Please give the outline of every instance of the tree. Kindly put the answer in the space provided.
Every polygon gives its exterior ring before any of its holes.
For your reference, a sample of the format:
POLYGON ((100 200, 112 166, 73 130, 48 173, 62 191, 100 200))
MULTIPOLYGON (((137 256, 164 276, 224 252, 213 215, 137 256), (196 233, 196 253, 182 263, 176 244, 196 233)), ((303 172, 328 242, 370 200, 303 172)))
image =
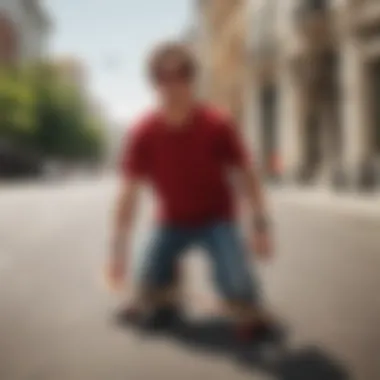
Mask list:
POLYGON ((104 136, 98 121, 92 118, 84 94, 73 84, 65 82, 57 67, 48 63, 10 70, 3 70, 0 74, 0 136, 17 144, 25 145, 38 151, 43 157, 72 162, 97 159, 101 158, 104 136))
POLYGON ((7 140, 24 144, 32 144, 33 137, 36 132, 36 127, 37 121, 36 114, 34 93, 32 83, 21 73, 3 69, 0 72, 0 137, 7 140))
POLYGON ((95 151, 100 153, 101 141, 103 137, 98 127, 95 128, 96 122, 90 118, 89 111, 84 96, 75 85, 65 82, 56 67, 52 65, 39 66, 34 74, 35 80, 35 90, 37 102, 38 138, 40 150, 49 156, 54 156, 66 160, 74 161, 92 158, 95 151))

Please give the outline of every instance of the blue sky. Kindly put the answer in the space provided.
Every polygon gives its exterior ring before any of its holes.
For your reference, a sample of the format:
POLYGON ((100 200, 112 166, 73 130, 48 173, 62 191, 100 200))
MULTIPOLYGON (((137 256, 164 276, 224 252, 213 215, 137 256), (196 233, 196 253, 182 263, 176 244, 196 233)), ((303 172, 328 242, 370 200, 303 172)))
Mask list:
POLYGON ((143 68, 144 60, 149 49, 154 43, 168 38, 180 36, 191 23, 191 0, 58 0, 45 0, 55 25, 51 41, 51 49, 54 55, 78 57, 89 68, 89 82, 90 90, 104 105, 107 113, 118 122, 128 121, 146 107, 150 102, 150 92, 144 78, 143 68))

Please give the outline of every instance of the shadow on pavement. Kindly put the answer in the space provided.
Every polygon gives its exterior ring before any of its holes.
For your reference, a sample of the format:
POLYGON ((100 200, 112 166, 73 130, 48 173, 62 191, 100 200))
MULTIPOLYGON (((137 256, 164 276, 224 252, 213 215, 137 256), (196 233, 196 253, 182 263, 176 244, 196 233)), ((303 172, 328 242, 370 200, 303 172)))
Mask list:
POLYGON ((225 320, 213 318, 185 322, 170 331, 165 332, 162 336, 188 347, 207 353, 222 355, 237 359, 238 363, 249 369, 261 371, 280 380, 348 380, 349 376, 341 364, 331 358, 320 349, 312 347, 306 347, 298 349, 288 349, 286 343, 286 334, 284 329, 279 328, 261 337, 253 344, 243 346, 237 343, 232 334, 231 324, 225 320))

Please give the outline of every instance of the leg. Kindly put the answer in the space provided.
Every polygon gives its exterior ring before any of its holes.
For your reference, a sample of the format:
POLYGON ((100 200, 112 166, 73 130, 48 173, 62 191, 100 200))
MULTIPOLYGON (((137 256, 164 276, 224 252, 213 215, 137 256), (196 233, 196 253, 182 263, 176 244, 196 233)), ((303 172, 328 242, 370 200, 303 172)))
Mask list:
POLYGON ((179 261, 181 253, 188 247, 192 239, 191 233, 186 229, 165 226, 158 228, 153 235, 148 245, 147 251, 145 253, 139 287, 142 292, 142 296, 150 306, 158 306, 175 303, 179 282, 179 261))
POLYGON ((247 250, 242 239, 239 235, 237 228, 233 223, 223 222, 216 223, 205 228, 201 231, 200 238, 200 244, 205 247, 211 258, 214 270, 214 274, 217 287, 221 294, 228 303, 244 303, 253 306, 259 303, 259 295, 258 282, 249 269, 249 259, 247 250))
POLYGON ((181 276, 179 264, 180 254, 189 244, 191 236, 188 231, 170 227, 162 226, 157 228, 152 235, 146 248, 142 255, 142 262, 137 271, 136 288, 136 292, 133 296, 134 298, 127 305, 123 305, 121 309, 116 313, 117 320, 123 324, 127 322, 135 323, 140 322, 142 317, 148 319, 143 321, 145 327, 149 327, 150 324, 156 327, 156 319, 165 320, 164 323, 169 319, 176 318, 178 305, 179 291, 181 276), (155 314, 160 314, 158 318, 155 314), (159 311, 163 309, 163 313, 159 311))
POLYGON ((221 222, 202 229, 199 239, 201 244, 205 247, 210 255, 213 265, 217 287, 225 300, 229 310, 231 311, 238 321, 240 326, 252 325, 252 321, 257 321, 262 318, 262 311, 258 278, 250 270, 248 251, 244 245, 243 239, 239 235, 237 228, 233 223, 221 222))

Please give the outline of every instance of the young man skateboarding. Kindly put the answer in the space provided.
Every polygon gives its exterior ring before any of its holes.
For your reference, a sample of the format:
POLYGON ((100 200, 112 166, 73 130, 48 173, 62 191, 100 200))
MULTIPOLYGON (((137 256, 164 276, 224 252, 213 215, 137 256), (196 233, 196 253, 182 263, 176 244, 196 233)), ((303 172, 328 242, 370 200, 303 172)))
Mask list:
POLYGON ((126 259, 125 246, 130 244, 138 193, 141 186, 147 183, 154 192, 158 212, 155 230, 148 245, 139 288, 150 309, 148 322, 156 327, 164 326, 172 321, 177 312, 179 306, 171 291, 177 275, 180 256, 189 248, 197 245, 206 249, 212 264, 216 286, 229 309, 236 316, 237 332, 242 336, 248 337, 266 322, 257 279, 250 271, 250 250, 240 235, 236 212, 238 200, 231 176, 232 170, 238 174, 239 191, 247 197, 251 215, 251 236, 255 253, 265 259, 271 255, 271 248, 266 209, 258 179, 234 124, 228 116, 200 102, 195 95, 195 87, 198 81, 196 61, 186 47, 176 43, 167 43, 157 48, 152 54, 148 67, 150 80, 157 93, 157 109, 146 114, 130 131, 122 162, 123 179, 118 202, 113 249, 109 258, 109 274, 113 282, 122 282, 125 275, 126 259))

